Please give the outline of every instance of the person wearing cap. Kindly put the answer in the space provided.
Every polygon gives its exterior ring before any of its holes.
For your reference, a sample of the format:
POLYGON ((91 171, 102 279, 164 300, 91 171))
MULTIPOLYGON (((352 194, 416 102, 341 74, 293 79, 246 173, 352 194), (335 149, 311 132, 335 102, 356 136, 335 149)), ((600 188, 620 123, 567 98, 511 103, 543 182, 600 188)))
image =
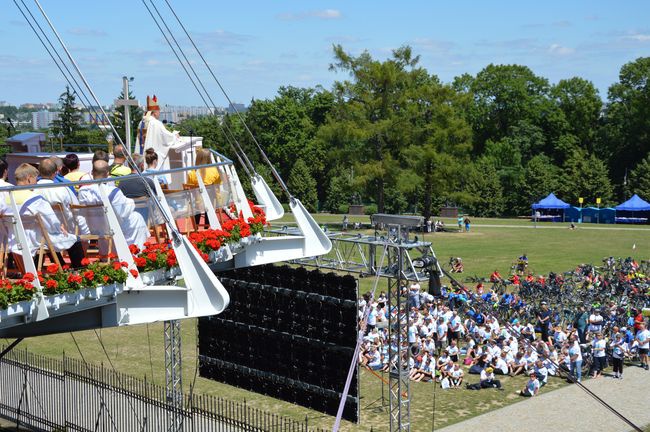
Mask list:
POLYGON ((540 385, 539 381, 535 372, 530 372, 529 379, 525 386, 519 393, 520 396, 527 397, 532 397, 537 395, 539 391, 540 385))
POLYGON ((480 384, 481 388, 493 388, 502 389, 501 384, 499 380, 495 379, 493 367, 489 366, 483 370, 480 375, 480 384))

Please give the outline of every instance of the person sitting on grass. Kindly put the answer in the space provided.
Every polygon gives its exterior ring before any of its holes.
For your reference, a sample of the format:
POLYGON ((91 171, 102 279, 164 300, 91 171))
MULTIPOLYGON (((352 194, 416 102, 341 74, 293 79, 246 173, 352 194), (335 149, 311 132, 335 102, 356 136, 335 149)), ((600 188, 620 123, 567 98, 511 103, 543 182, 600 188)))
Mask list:
POLYGON ((464 378, 464 373, 459 364, 455 364, 453 370, 450 372, 449 376, 450 380, 450 384, 452 388, 460 388, 464 378))
POLYGON ((495 379, 494 372, 492 367, 487 367, 481 372, 480 379, 480 384, 481 388, 496 388, 501 390, 502 388, 501 384, 499 380, 495 379))
POLYGON ((535 372, 531 372, 530 377, 524 388, 518 393, 520 396, 527 397, 532 397, 537 395, 539 391, 540 385, 535 372))

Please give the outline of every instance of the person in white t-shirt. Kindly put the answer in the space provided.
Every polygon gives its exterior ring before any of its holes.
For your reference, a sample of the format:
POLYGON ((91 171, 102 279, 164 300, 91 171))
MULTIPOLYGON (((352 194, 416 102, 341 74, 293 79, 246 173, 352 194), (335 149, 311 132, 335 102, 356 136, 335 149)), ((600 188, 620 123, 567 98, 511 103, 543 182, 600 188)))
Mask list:
POLYGON ((530 378, 523 389, 518 394, 525 397, 532 397, 537 395, 540 387, 540 384, 538 380, 535 372, 530 372, 530 378))
POLYGON ((635 339, 638 343, 638 350, 641 362, 640 366, 647 370, 649 369, 648 360, 648 354, 650 346, 650 331, 646 327, 645 323, 639 324, 639 329, 636 335, 635 339))
POLYGON ((494 368, 495 374, 508 375, 509 371, 509 367, 507 361, 506 362, 507 353, 508 352, 502 351, 500 355, 496 360, 494 363, 494 368))
POLYGON ((623 338, 622 333, 616 333, 613 340, 610 343, 610 347, 612 350, 612 363, 614 375, 615 378, 622 379, 623 377, 623 362, 625 355, 627 351, 627 344, 623 338))
POLYGON ((603 318, 601 314, 600 310, 596 310, 590 315, 589 320, 589 324, 588 331, 593 334, 600 332, 602 330, 603 322, 603 318))
POLYGON ((592 378, 598 378, 602 376, 602 372, 606 365, 606 340, 602 336, 602 332, 597 332, 592 342, 592 351, 594 359, 593 370, 592 378))
POLYGON ((568 354, 570 362, 571 375, 575 378, 577 382, 581 382, 582 370, 582 364, 583 360, 581 352, 581 348, 578 342, 578 335, 572 334, 570 341, 570 345, 568 350, 568 354))
POLYGON ((464 375, 464 373, 459 364, 455 363, 454 366, 453 370, 449 373, 450 383, 452 388, 460 388, 461 385, 463 381, 464 375))

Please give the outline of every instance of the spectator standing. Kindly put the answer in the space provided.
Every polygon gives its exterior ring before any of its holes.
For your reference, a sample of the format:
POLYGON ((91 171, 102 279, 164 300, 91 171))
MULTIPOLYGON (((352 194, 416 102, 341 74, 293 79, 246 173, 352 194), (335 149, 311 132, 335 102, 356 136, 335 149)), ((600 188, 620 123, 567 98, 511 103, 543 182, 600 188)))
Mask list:
POLYGON ((584 305, 580 305, 579 310, 576 321, 574 322, 574 326, 577 330, 579 338, 580 343, 586 343, 586 331, 588 326, 589 316, 585 309, 584 305))
POLYGON ((639 331, 637 332, 635 340, 638 342, 639 350, 640 362, 640 367, 644 368, 645 370, 649 370, 648 361, 648 353, 650 346, 650 331, 646 327, 645 323, 641 323, 639 326, 639 331))
POLYGON ((606 340, 602 337, 602 333, 600 331, 595 334, 595 338, 592 342, 592 350, 594 359, 593 370, 593 378, 598 378, 602 376, 602 372, 606 366, 606 340))
POLYGON ((469 218, 467 217, 465 217, 464 220, 465 231, 468 232, 470 231, 470 226, 471 222, 469 218))
POLYGON ((615 334, 614 339, 610 343, 610 347, 612 350, 612 360, 613 366, 614 378, 621 379, 623 378, 623 362, 625 354, 627 350, 627 345, 624 340, 622 335, 620 332, 615 334))

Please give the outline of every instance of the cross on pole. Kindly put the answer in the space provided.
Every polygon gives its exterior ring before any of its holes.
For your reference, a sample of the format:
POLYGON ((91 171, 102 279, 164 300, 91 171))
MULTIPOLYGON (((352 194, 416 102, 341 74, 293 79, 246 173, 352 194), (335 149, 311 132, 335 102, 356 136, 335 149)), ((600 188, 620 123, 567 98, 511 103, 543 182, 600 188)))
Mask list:
POLYGON ((123 99, 116 99, 114 102, 115 106, 124 106, 125 112, 124 118, 125 126, 125 144, 129 153, 132 153, 131 146, 131 135, 130 112, 129 106, 139 106, 138 100, 129 98, 129 81, 133 81, 133 78, 127 78, 125 75, 123 78, 123 99))

